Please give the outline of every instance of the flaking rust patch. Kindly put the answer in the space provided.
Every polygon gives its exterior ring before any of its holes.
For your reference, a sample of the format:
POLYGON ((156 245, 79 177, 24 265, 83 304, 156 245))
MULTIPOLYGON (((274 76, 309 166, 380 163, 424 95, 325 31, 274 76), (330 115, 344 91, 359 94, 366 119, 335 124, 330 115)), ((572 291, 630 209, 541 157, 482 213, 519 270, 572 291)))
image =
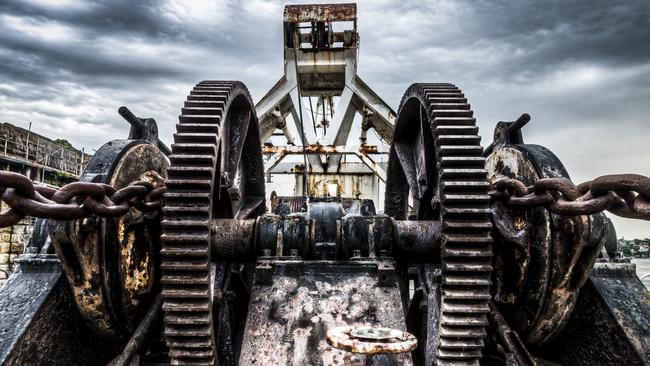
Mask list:
MULTIPOLYGON (((150 257, 149 252, 146 252, 144 258, 134 262, 132 253, 135 249, 136 238, 135 233, 132 231, 128 233, 128 237, 126 241, 126 245, 122 247, 121 252, 123 269, 126 274, 124 286, 127 291, 132 295, 137 295, 148 290, 151 284, 150 281, 150 257)), ((137 302, 137 297, 133 300, 137 302)))

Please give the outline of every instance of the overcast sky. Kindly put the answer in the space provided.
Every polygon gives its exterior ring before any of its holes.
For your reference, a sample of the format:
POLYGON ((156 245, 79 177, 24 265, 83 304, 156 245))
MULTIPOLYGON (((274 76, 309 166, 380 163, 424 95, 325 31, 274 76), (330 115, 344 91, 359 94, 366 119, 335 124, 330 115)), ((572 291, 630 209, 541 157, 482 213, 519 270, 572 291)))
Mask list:
MULTIPOLYGON (((361 41, 359 72, 366 82, 396 110, 403 91, 413 82, 453 82, 466 93, 478 119, 485 146, 490 142, 495 122, 512 119, 527 111, 533 120, 524 130, 525 141, 547 146, 559 156, 577 183, 602 174, 636 172, 650 177, 650 0, 522 1, 404 1, 375 0, 358 2, 358 18, 361 41)), ((116 114, 119 105, 126 105, 139 116, 156 118, 163 140, 169 143, 184 97, 196 82, 206 79, 239 79, 247 84, 256 102, 282 75, 282 7, 288 2, 255 0, 183 1, 141 1, 1 0, 0 5, 0 120, 26 127, 31 120, 34 131, 53 138, 66 138, 78 148, 96 149, 109 139, 127 137, 128 125, 116 114)), ((619 236, 650 237, 650 223, 616 219, 619 236)))

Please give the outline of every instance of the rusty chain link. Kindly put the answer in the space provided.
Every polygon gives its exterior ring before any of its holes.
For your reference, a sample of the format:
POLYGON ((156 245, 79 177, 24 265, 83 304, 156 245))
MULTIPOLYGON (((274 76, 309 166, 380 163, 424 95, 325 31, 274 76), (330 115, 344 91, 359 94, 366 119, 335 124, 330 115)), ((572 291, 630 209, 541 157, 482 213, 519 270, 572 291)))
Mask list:
POLYGON ((527 186, 521 181, 506 177, 496 180, 493 184, 493 189, 490 194, 493 201, 502 201, 509 207, 519 209, 527 209, 544 206, 554 213, 567 216, 594 214, 605 210, 622 217, 645 220, 650 220, 650 177, 634 174, 620 174, 618 175, 606 175, 584 183, 576 185, 566 178, 543 178, 535 182, 533 186, 527 186))
POLYGON ((163 194, 166 190, 165 186, 155 187, 151 182, 145 181, 133 182, 120 190, 116 190, 109 185, 100 183, 74 182, 57 189, 35 184, 25 176, 14 172, 0 172, 0 197, 10 208, 0 214, 0 227, 12 226, 26 216, 59 220, 69 220, 85 218, 93 214, 103 217, 116 217, 125 215, 132 206, 143 212, 149 213, 162 209, 162 198, 163 194))
MULTIPOLYGON (((97 183, 73 182, 59 189, 36 185, 24 175, 11 172, 0 172, 0 198, 11 208, 0 214, 0 227, 12 226, 26 216, 62 220, 80 219, 93 214, 103 217, 117 217, 126 214, 131 207, 148 213, 162 209, 162 195, 167 190, 164 186, 156 187, 149 181, 136 181, 118 191, 106 184, 97 183)), ((635 174, 604 175, 591 181, 576 185, 566 178, 542 178, 529 187, 519 180, 505 177, 496 180, 490 193, 492 201, 501 201, 511 208, 522 209, 545 207, 554 213, 567 216, 592 214, 606 210, 618 216, 635 219, 650 220, 650 178, 635 174)))

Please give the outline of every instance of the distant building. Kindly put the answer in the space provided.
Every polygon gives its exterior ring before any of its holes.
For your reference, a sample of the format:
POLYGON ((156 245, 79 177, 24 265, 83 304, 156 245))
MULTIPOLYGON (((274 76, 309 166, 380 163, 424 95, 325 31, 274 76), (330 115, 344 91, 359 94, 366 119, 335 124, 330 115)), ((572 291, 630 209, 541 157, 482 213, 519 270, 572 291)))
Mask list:
POLYGON ((58 142, 20 127, 7 123, 1 123, 0 128, 0 169, 18 172, 24 174, 33 180, 49 184, 60 185, 69 181, 77 180, 91 156, 80 151, 63 142, 58 142))
POLYGON ((631 257, 650 257, 650 238, 645 238, 643 239, 633 239, 631 240, 619 239, 618 244, 619 251, 623 253, 623 255, 631 257))

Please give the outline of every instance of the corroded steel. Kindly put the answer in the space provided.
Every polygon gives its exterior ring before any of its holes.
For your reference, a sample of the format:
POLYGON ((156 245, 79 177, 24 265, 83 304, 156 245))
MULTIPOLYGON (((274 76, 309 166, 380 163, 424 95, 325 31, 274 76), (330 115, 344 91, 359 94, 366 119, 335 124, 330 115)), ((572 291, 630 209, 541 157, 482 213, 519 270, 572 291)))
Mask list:
POLYGON ((523 182, 516 179, 504 177, 493 182, 495 190, 490 192, 492 199, 504 201, 507 206, 519 209, 527 209, 541 206, 546 207, 553 213, 568 216, 593 214, 606 210, 619 216, 637 219, 650 220, 650 178, 636 174, 619 174, 615 175, 607 175, 576 185, 567 178, 563 177, 551 178, 541 178, 528 187, 523 182))
POLYGON ((284 16, 285 74, 255 108, 244 84, 234 81, 205 81, 194 86, 181 111, 171 152, 159 140, 155 120, 136 116, 123 106, 118 112, 131 124, 128 140, 109 141, 96 153, 80 181, 57 190, 39 185, 16 173, 0 172, 0 197, 11 209, 0 214, 0 227, 10 225, 27 215, 40 218, 28 254, 19 258, 19 270, 0 291, 0 364, 119 364, 265 365, 269 364, 382 365, 473 365, 480 364, 537 365, 549 361, 565 364, 648 364, 650 360, 650 295, 633 272, 635 267, 617 252, 614 228, 603 212, 650 221, 650 178, 635 174, 607 175, 576 186, 557 157, 542 146, 524 144, 522 129, 530 120, 529 114, 496 125, 492 144, 483 151, 475 118, 463 93, 452 84, 413 84, 402 97, 398 116, 356 74, 359 41, 355 4, 286 5, 284 16), (309 174, 292 197, 272 195, 271 214, 266 214, 264 174, 309 174), (303 129, 301 97, 318 97, 317 109, 329 102, 329 118, 323 107, 322 136, 303 129), (290 113, 303 146, 273 146, 267 141, 278 127, 294 143, 286 125, 290 113), (366 145, 367 130, 372 128, 391 146, 388 167, 369 156, 385 153, 379 146, 366 145), (380 180, 386 183, 386 214, 376 214, 369 190, 378 189, 380 180), (357 112, 362 117, 359 148, 345 148, 357 112), (292 154, 306 155, 302 163, 281 160, 292 154), (345 154, 359 162, 340 162, 345 154), (339 96, 336 114, 330 103, 339 96))
POLYGON ((65 220, 86 218, 92 214, 104 217, 117 217, 126 214, 132 205, 142 211, 151 212, 160 210, 162 206, 161 198, 165 190, 165 187, 155 187, 148 181, 138 181, 118 190, 106 184, 79 182, 73 182, 57 190, 46 186, 36 185, 22 174, 4 171, 0 175, 0 189, 2 193, 2 200, 12 208, 0 214, 0 227, 10 226, 16 223, 26 216, 65 220))
POLYGON ((345 365, 363 366, 369 364, 380 365, 413 365, 409 353, 391 354, 389 362, 372 363, 372 356, 352 353, 335 348, 328 344, 326 335, 328 330, 340 326, 367 326, 392 328, 405 331, 402 308, 398 292, 391 290, 398 288, 392 268, 393 278, 382 285, 379 278, 380 274, 377 262, 371 259, 334 263, 326 261, 304 261, 288 258, 272 263, 267 259, 257 260, 258 267, 267 265, 269 283, 254 283, 239 365, 243 366, 264 365, 345 365))
POLYGON ((356 20, 356 3, 344 3, 342 4, 296 5, 289 5, 285 7, 284 14, 284 23, 317 22, 352 21, 356 20))
POLYGON ((154 321, 158 320, 162 311, 162 298, 160 294, 158 294, 136 329, 134 331, 121 354, 112 360, 107 366, 127 366, 132 364, 132 360, 137 353, 141 350, 148 336, 150 336, 152 325, 154 321))
MULTIPOLYGON (((509 357, 536 363, 519 337, 529 344, 546 345, 560 334, 570 320, 581 287, 587 282, 590 269, 610 236, 611 226, 600 213, 604 210, 647 221, 650 178, 631 174, 603 176, 579 185, 572 184, 556 157, 543 148, 524 145, 520 129, 529 119, 526 114, 510 125, 499 125, 487 164, 493 176, 491 197, 493 229, 484 223, 485 207, 469 207, 464 200, 484 205, 488 184, 478 179, 484 169, 471 111, 458 90, 449 85, 419 85, 406 94, 420 102, 404 101, 398 124, 414 119, 421 123, 416 139, 403 129, 397 134, 391 158, 388 212, 396 219, 408 217, 426 221, 396 221, 388 216, 366 216, 374 211, 364 201, 331 197, 314 198, 308 206, 304 197, 275 197, 276 209, 285 204, 289 210, 274 218, 251 219, 263 212, 261 154, 252 113, 239 105, 234 114, 223 112, 235 82, 199 84, 189 98, 177 132, 169 183, 178 187, 167 195, 163 271, 167 339, 172 359, 211 364, 217 356, 232 360, 239 354, 232 347, 234 320, 225 315, 229 310, 214 311, 212 305, 228 309, 227 267, 215 267, 211 255, 223 260, 241 260, 269 253, 289 258, 318 259, 317 241, 330 244, 336 258, 354 260, 392 254, 395 259, 413 264, 422 262, 441 263, 441 303, 437 306, 435 283, 427 297, 430 322, 427 337, 434 337, 435 348, 427 341, 427 352, 437 351, 438 362, 476 360, 484 333, 477 330, 485 326, 485 281, 480 282, 477 273, 487 273, 486 232, 494 234, 502 247, 496 252, 493 290, 495 303, 509 310, 503 315, 495 308, 489 313, 490 327, 509 357), (315 224, 301 216, 335 201, 346 211, 315 224), (528 162, 517 154, 511 143, 529 147, 528 162), (416 211, 407 215, 405 196, 410 190, 416 211), (186 274, 201 270, 209 284, 194 283, 199 277, 186 274), (482 243, 474 254, 475 247, 449 247, 458 243, 482 243), (219 327, 206 328, 215 315, 219 318, 219 327), (214 144, 209 141, 204 129, 214 129, 214 144), (199 250, 209 258, 203 262, 197 261, 199 250), (258 230, 268 226, 269 238, 258 230), (230 128, 225 130, 219 126, 224 119, 230 128), (430 169, 433 161, 440 167, 438 171, 430 169), (326 236, 323 231, 326 226, 334 229, 326 236), (266 239, 271 247, 258 247, 266 239), (517 305, 524 296, 527 305, 517 305), (458 339, 459 331, 470 332, 458 339), (203 335, 209 342, 196 341, 203 335), (211 189, 200 193, 202 185, 211 189)), ((140 240, 128 212, 135 212, 145 218, 155 217, 162 206, 163 179, 154 172, 144 173, 136 183, 128 184, 147 157, 130 163, 113 156, 113 176, 98 174, 110 184, 78 182, 57 190, 40 186, 13 172, 0 172, 0 191, 11 209, 2 214, 11 219, 25 214, 52 219, 84 219, 73 242, 97 242, 101 217, 118 217, 114 232, 122 249, 116 272, 123 291, 120 308, 128 330, 140 319, 135 310, 141 290, 151 291, 154 282, 152 253, 134 253, 152 238, 140 240)), ((97 261, 98 247, 91 245, 78 249, 81 280, 69 274, 75 300, 98 330, 115 328, 115 312, 92 277, 107 270, 97 261)), ((69 230, 50 231, 57 253, 65 253, 62 243, 69 230)), ((144 158, 149 143, 123 149, 144 158)), ((378 260, 378 273, 391 274, 391 269, 378 260)), ((315 146, 314 154, 330 147, 315 146)), ((378 283, 381 287, 393 280, 382 279, 378 283)), ((70 263, 63 258, 64 272, 70 263)))
POLYGON ((328 330, 327 335, 327 343, 334 347, 355 353, 367 354, 394 353, 404 353, 409 352, 415 349, 417 345, 417 340, 415 336, 409 333, 395 329, 386 328, 342 326, 328 330))
MULTIPOLYGON (((589 273, 607 238, 608 227, 602 214, 565 216, 556 214, 542 206, 531 207, 527 209, 511 207, 500 201, 492 202, 493 236, 500 245, 494 247, 493 299, 501 309, 509 324, 529 344, 543 344, 558 334, 569 319, 577 299, 578 290, 584 285, 589 273)), ((503 178, 516 179, 513 187, 521 192, 527 191, 526 186, 533 186, 537 181, 560 182, 565 190, 570 186, 566 169, 554 154, 541 146, 524 144, 520 131, 510 139, 499 134, 498 130, 505 130, 509 123, 501 122, 496 129, 495 136, 502 136, 495 145, 486 162, 486 167, 491 180, 496 183, 503 178)))
POLYGON ((584 366, 593 365, 617 365, 621 364, 638 366, 650 364, 650 292, 637 276, 634 264, 623 260, 619 262, 608 262, 596 263, 588 281, 579 291, 576 306, 571 317, 559 335, 534 351, 559 364, 584 366))
MULTIPOLYGON (((71 286, 79 311, 93 331, 104 336, 120 340, 125 339, 136 327, 141 317, 158 290, 159 265, 158 254, 160 247, 160 210, 144 212, 134 206, 118 217, 101 217, 94 215, 78 220, 61 220, 51 219, 47 221, 51 243, 56 251, 63 270, 71 286)), ((98 150, 80 179, 86 184, 90 181, 102 182, 96 187, 110 187, 114 190, 132 186, 130 181, 136 181, 150 189, 164 190, 164 176, 168 167, 166 159, 160 150, 152 144, 141 141, 123 144, 106 144, 98 150), (103 160, 107 152, 117 152, 116 158, 108 164, 97 164, 98 160, 103 160)))
POLYGON ((158 129, 155 120, 151 118, 140 118, 136 116, 125 106, 121 106, 118 110, 118 113, 132 126, 129 135, 129 139, 138 140, 143 140, 152 144, 162 151, 166 155, 171 154, 171 150, 158 138, 158 129))
POLYGON ((163 223, 162 276, 165 322, 165 335, 172 363, 204 365, 218 364, 218 347, 226 346, 229 341, 231 325, 227 319, 221 323, 223 311, 215 312, 217 295, 225 278, 227 284, 230 276, 222 273, 219 266, 215 266, 211 248, 211 220, 219 218, 241 218, 254 217, 264 211, 264 183, 257 122, 248 90, 240 81, 203 81, 195 86, 188 97, 179 119, 170 157, 171 163, 168 173, 165 214, 163 223))
POLYGON ((511 329, 506 320, 500 312, 495 304, 491 301, 489 304, 490 308, 490 312, 488 314, 488 319, 492 328, 495 332, 499 339, 500 343, 504 349, 505 359, 505 364, 508 366, 539 366, 539 361, 530 354, 519 334, 511 329))
POLYGON ((400 105, 391 147, 386 188, 385 210, 388 215, 401 220, 408 217, 409 193, 413 201, 413 217, 418 220, 441 220, 444 237, 441 250, 442 276, 439 317, 430 317, 429 321, 438 323, 431 327, 437 334, 430 334, 436 352, 437 364, 474 364, 480 359, 483 348, 492 268, 491 229, 487 178, 475 119, 465 96, 457 87, 451 84, 413 84, 406 92, 400 105))

